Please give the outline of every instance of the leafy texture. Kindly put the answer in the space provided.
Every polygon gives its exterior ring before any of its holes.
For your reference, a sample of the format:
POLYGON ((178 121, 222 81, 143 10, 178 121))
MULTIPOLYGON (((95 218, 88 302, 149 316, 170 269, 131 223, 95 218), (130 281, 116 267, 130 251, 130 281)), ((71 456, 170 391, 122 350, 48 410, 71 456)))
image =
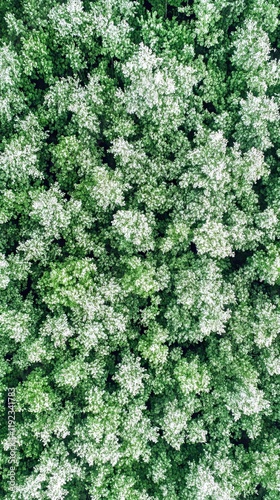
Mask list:
POLYGON ((280 146, 279 112, 280 78, 279 53, 280 44, 279 5, 276 0, 217 0, 149 0, 2 0, 0 7, 1 42, 0 47, 0 356, 1 430, 0 466, 2 475, 0 497, 10 499, 205 500, 280 499, 280 299, 280 197, 279 168, 280 146), (15 388, 16 410, 15 443, 8 429, 7 388, 15 388), (10 452, 16 447, 15 487, 9 488, 10 452))

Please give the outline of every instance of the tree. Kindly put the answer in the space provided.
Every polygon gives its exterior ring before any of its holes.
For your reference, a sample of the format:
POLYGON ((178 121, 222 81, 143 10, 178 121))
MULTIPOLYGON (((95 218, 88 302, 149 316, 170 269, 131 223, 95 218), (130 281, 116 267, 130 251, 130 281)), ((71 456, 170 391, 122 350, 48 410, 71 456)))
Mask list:
POLYGON ((245 1, 117 0, 3 0, 0 5, 1 44, 0 49, 0 352, 1 436, 0 461, 2 478, 0 496, 12 500, 29 499, 218 500, 262 498, 279 499, 279 362, 280 358, 279 159, 279 4, 273 0, 245 1), (11 424, 15 410, 15 433, 11 424), (15 471, 15 487, 10 479, 15 471))

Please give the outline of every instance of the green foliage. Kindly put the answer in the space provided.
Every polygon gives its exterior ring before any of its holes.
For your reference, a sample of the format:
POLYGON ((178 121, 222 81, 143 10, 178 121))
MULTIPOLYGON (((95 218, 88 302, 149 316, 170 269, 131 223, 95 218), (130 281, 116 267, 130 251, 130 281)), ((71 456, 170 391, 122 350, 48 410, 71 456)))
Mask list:
POLYGON ((1 432, 0 465, 2 478, 0 496, 12 500, 28 499, 223 500, 262 498, 273 500, 279 499, 280 395, 280 309, 279 82, 279 6, 276 1, 134 0, 4 0, 0 6, 1 45, 0 50, 0 351, 1 432), (15 388, 15 442, 11 433, 9 388, 15 388), (10 461, 15 447, 15 488, 9 488, 10 461))

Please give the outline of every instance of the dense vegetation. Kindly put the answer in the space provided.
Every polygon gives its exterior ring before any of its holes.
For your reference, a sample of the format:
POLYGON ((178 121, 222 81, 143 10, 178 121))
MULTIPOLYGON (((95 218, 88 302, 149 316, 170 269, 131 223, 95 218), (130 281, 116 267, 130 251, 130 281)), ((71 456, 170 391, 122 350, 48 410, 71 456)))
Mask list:
POLYGON ((1 474, 0 497, 9 499, 210 500, 255 499, 279 500, 280 496, 280 131, 279 123, 280 79, 279 53, 280 43, 279 4, 276 0, 192 0, 188 2, 157 0, 0 0, 0 192, 0 262, 1 474), (16 388, 16 488, 9 488, 11 437, 8 431, 8 388, 16 388))

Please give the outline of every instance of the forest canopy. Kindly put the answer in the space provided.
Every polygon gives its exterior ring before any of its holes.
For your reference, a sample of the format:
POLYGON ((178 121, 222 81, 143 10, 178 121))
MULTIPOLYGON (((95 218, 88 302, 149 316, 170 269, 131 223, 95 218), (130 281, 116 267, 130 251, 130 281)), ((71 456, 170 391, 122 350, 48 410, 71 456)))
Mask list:
POLYGON ((0 384, 1 402, 0 497, 13 500, 165 500, 230 500, 255 499, 280 500, 280 244, 280 42, 279 3, 275 0, 66 0, 1 0, 0 7, 0 384), (8 415, 15 414, 14 430, 8 415))

